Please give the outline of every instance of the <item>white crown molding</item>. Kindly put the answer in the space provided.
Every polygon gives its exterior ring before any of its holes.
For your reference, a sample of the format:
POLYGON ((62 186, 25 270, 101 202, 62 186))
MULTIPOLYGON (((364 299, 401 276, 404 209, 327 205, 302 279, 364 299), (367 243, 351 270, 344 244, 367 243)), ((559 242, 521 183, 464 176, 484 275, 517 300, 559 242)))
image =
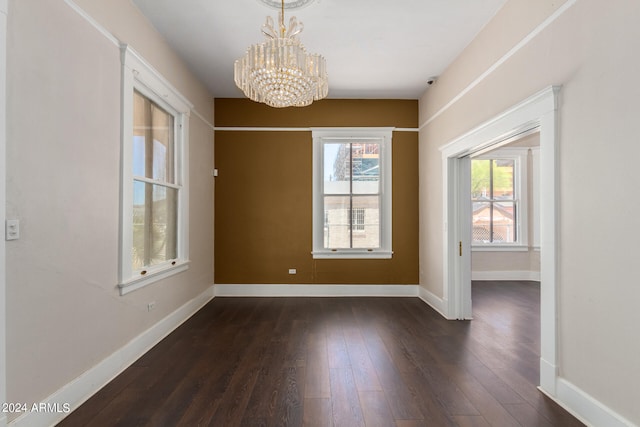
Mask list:
POLYGON ((283 3, 284 10, 298 10, 306 7, 313 3, 316 0, 286 0, 282 3, 281 1, 271 0, 256 0, 261 4, 275 10, 280 11, 283 3))
MULTIPOLYGON (((40 402, 53 406, 68 403, 73 411, 168 335, 197 312, 214 297, 212 286, 136 337, 128 343, 76 378, 40 402)), ((54 425, 62 420, 67 414, 63 412, 27 412, 8 424, 12 427, 33 427, 54 425)))

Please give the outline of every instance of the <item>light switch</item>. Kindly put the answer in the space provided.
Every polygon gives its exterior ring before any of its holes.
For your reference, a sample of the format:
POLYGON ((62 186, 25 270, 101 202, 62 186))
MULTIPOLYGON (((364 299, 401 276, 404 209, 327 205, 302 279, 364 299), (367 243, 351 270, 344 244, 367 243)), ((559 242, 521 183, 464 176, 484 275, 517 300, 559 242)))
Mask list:
POLYGON ((7 241, 12 240, 16 240, 20 238, 19 220, 15 219, 10 219, 12 220, 6 220, 6 226, 5 231, 6 239, 7 241))

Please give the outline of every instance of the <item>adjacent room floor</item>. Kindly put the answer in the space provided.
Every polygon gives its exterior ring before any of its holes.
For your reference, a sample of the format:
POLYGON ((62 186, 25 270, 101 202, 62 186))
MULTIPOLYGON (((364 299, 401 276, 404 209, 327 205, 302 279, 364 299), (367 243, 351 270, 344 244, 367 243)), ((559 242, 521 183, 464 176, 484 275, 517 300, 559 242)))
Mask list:
POLYGON ((582 424, 536 389, 539 359, 539 284, 535 282, 474 282, 473 287, 474 321, 447 321, 418 298, 216 298, 58 425, 65 426, 356 426, 436 427, 445 426, 578 426, 582 424))

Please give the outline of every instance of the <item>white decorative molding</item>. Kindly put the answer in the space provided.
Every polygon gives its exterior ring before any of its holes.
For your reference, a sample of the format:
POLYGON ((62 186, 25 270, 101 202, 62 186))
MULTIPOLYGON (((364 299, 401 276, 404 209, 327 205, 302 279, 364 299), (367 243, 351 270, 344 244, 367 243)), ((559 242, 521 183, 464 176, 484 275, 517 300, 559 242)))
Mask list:
POLYGON ((539 389, 566 410, 582 422, 588 426, 598 427, 602 426, 611 427, 638 427, 638 425, 627 419, 585 392, 570 382, 562 378, 558 378, 556 387, 557 395, 556 397, 550 395, 542 389, 539 389))
MULTIPOLYGON (((317 127, 265 127, 237 126, 235 127, 214 127, 214 130, 219 131, 236 131, 249 132, 253 131, 260 132, 266 132, 270 131, 277 132, 310 132, 315 129, 321 130, 325 128, 317 127)), ((420 130, 417 128, 392 128, 394 132, 417 132, 420 130)), ((331 129, 333 127, 327 127, 327 129, 331 129)))
MULTIPOLYGON (((142 333, 93 367, 62 387, 41 402, 53 406, 69 403, 72 411, 77 408, 94 394, 127 368, 210 301, 214 296, 212 286, 194 298, 142 333)), ((34 427, 54 425, 62 420, 67 414, 55 412, 28 412, 9 423, 10 427, 34 427)))
POLYGON ((472 280, 477 281, 540 281, 540 271, 512 270, 510 271, 472 271, 472 280))
POLYGON ((213 131, 215 131, 215 126, 211 123, 201 114, 196 110, 194 109, 190 110, 192 111, 197 118, 198 118, 213 131))
POLYGON ((95 29, 99 32, 108 40, 119 48, 120 44, 120 40, 99 23, 72 0, 64 0, 65 3, 95 29))
POLYGON ((194 105, 170 82, 152 65, 146 60, 134 49, 129 45, 125 43, 121 43, 119 47, 121 52, 121 60, 123 68, 131 74, 133 79, 139 82, 160 98, 162 102, 167 104, 178 112, 189 116, 194 105))
POLYGON ((421 130, 442 114, 484 80, 503 64, 518 52, 546 28, 577 2, 577 0, 568 0, 546 19, 512 48, 501 57, 484 72, 474 80, 435 113, 419 126, 420 131, 421 130))
MULTIPOLYGON (((72 0, 63 0, 67 5, 79 15, 96 30, 112 43, 119 48, 124 42, 120 40, 108 30, 94 19, 72 0)), ((191 108, 191 112, 208 126, 212 129, 214 129, 214 125, 209 122, 206 118, 195 109, 191 108)), ((5 3, 8 0, 0 0, 5 3)), ((3 5, 0 2, 0 7, 3 5)))
POLYGON ((416 297, 418 294, 418 285, 360 284, 356 285, 338 284, 216 284, 214 292, 215 296, 233 297, 349 297, 353 296, 370 297, 416 297))
POLYGON ((448 302, 444 299, 437 296, 422 286, 418 286, 418 297, 424 302, 428 305, 435 310, 445 318, 449 320, 454 320, 448 316, 448 302))
POLYGON ((241 131, 270 132, 310 132, 313 130, 309 127, 251 127, 249 126, 245 127, 239 126, 234 127, 214 127, 214 131, 241 131))
POLYGON ((280 11, 281 7, 286 10, 296 10, 301 9, 306 7, 316 0, 290 0, 282 2, 274 0, 258 0, 258 2, 271 8, 280 11))

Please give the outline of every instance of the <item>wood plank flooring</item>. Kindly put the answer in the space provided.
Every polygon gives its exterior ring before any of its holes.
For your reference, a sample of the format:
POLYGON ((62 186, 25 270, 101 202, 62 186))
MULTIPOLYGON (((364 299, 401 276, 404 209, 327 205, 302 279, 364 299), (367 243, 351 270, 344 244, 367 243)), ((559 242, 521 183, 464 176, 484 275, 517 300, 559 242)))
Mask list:
POLYGON ((477 282, 473 284, 474 321, 447 321, 417 298, 216 298, 65 419, 59 426, 357 426, 433 427, 458 426, 578 426, 583 425, 537 390, 539 355, 539 285, 534 282, 477 282))

